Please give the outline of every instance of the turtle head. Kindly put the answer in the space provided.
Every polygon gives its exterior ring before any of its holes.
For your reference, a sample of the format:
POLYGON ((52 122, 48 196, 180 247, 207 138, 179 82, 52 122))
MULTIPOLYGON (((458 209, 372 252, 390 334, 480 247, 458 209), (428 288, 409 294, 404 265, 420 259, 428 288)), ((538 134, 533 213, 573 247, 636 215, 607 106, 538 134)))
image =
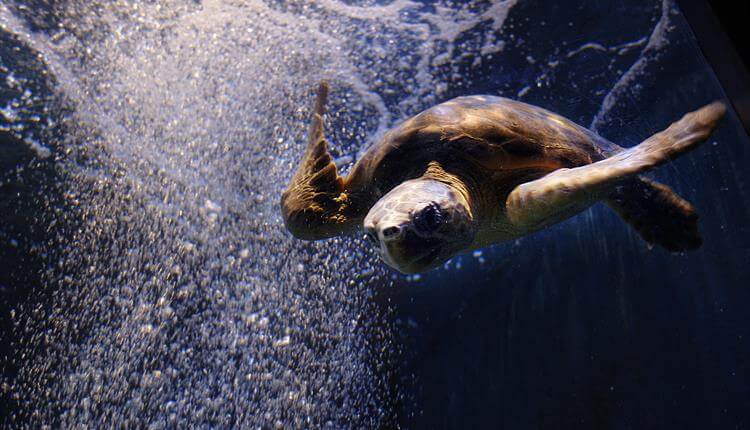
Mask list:
POLYGON ((465 249, 474 241, 475 227, 467 195, 461 192, 460 188, 438 180, 421 178, 407 181, 396 187, 376 202, 365 218, 364 225, 367 240, 374 246, 383 260, 389 265, 401 272, 409 274, 423 272, 438 266, 459 252, 465 249))

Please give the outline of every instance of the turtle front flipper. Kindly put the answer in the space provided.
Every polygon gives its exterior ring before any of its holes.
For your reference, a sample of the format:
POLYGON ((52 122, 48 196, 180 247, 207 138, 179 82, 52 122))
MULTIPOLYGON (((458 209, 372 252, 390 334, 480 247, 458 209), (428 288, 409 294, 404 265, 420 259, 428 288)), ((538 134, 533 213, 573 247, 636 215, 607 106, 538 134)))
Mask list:
POLYGON ((323 117, 329 89, 327 82, 320 82, 310 127, 307 146, 301 162, 287 189, 281 195, 281 211, 287 229, 298 239, 315 240, 336 236, 356 229, 363 216, 357 208, 347 190, 345 179, 338 175, 336 167, 327 149, 327 144, 324 134, 323 117))
MULTIPOLYGON (((585 166, 567 169, 559 169, 539 179, 518 185, 506 198, 506 215, 511 223, 521 230, 533 231, 555 223, 575 214, 597 201, 611 197, 617 187, 625 184, 636 175, 665 163, 692 149, 707 139, 725 113, 726 108, 722 102, 715 102, 685 116, 665 130, 652 136, 637 146, 622 151, 606 159, 585 166)), ((679 202, 675 199, 675 213, 679 212, 677 207, 679 202)), ((644 219, 640 222, 652 222, 657 221, 644 219)))

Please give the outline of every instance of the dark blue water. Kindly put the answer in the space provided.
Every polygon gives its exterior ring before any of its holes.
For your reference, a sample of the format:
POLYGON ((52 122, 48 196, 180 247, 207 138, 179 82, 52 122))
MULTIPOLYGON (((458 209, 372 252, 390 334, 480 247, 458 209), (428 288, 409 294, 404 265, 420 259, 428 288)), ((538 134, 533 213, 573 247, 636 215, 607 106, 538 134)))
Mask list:
POLYGON ((381 2, 396 9, 346 9, 350 6, 377 7, 378 2, 252 2, 232 10, 221 2, 168 2, 159 12, 140 2, 142 21, 128 2, 88 7, 78 2, 2 2, 4 27, 0 28, 0 237, 0 287, 3 424, 12 427, 92 425, 293 428, 750 428, 750 226, 750 194, 746 166, 750 164, 750 140, 731 111, 707 144, 652 173, 697 207, 704 244, 698 251, 676 255, 648 246, 607 208, 598 206, 561 224, 523 239, 458 257, 444 268, 413 278, 390 273, 356 237, 309 246, 292 240, 280 225, 275 202, 300 153, 311 89, 319 76, 334 76, 329 132, 336 156, 355 156, 364 149, 367 136, 439 101, 466 94, 499 94, 542 106, 592 128, 618 144, 631 147, 683 115, 725 95, 677 8, 671 1, 516 1, 492 12, 491 2, 381 2), (255 7, 266 5, 278 14, 259 20, 255 7))

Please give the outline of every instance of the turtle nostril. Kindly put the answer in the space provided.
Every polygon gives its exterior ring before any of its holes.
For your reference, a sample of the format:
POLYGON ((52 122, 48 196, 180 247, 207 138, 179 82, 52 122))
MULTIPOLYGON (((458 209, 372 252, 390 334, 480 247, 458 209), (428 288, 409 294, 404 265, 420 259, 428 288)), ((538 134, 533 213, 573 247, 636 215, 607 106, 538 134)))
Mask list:
POLYGON ((391 226, 386 228, 382 230, 383 238, 386 239, 391 239, 396 237, 400 234, 401 230, 400 228, 395 226, 391 226))

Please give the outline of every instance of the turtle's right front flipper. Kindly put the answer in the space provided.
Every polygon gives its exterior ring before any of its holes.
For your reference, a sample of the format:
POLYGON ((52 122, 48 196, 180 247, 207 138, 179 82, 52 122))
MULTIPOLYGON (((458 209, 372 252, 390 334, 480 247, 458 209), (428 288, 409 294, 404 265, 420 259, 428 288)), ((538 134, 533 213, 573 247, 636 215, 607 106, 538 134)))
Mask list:
POLYGON ((320 82, 311 122, 307 146, 301 162, 287 189, 282 193, 281 202, 282 215, 287 228, 297 239, 316 240, 336 236, 354 230, 361 219, 346 189, 345 180, 338 175, 336 167, 327 149, 327 144, 323 131, 323 118, 329 88, 327 83, 320 82))
POLYGON ((585 166, 557 170, 541 178, 517 186, 506 199, 506 214, 511 223, 523 230, 532 231, 569 217, 599 200, 606 199, 632 224, 645 226, 638 231, 650 242, 656 242, 671 250, 689 249, 699 243, 695 222, 697 218, 689 204, 672 193, 665 186, 655 186, 640 180, 640 186, 632 181, 638 174, 658 166, 681 155, 705 141, 723 116, 726 109, 722 102, 715 102, 685 116, 665 130, 652 136, 637 146, 622 151, 606 159, 585 166), (617 202, 617 187, 624 187, 630 190, 643 190, 649 194, 652 201, 650 206, 639 205, 631 197, 629 202, 617 202), (682 233, 669 226, 658 225, 661 221, 684 227, 682 233), (685 233, 687 239, 676 236, 685 233), (652 224, 656 228, 645 228, 652 224))

